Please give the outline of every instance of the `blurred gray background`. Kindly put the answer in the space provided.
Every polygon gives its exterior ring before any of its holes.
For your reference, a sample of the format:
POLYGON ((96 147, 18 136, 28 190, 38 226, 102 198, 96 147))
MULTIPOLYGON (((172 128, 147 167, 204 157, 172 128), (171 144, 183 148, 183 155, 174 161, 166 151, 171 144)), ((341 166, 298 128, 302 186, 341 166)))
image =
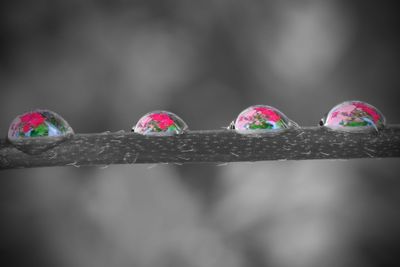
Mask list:
MULTIPOLYGON (((6 136, 9 124, 16 115, 35 108, 48 108, 62 115, 78 133, 129 130, 144 113, 157 109, 171 110, 182 117, 192 129, 218 129, 226 126, 243 109, 254 104, 268 104, 276 107, 302 126, 316 125, 324 113, 341 101, 352 99, 364 100, 378 107, 385 115, 389 123, 400 123, 399 89, 400 41, 398 33, 400 16, 396 1, 295 0, 249 1, 227 0, 88 1, 74 0, 18 0, 0 2, 0 135, 6 136)), ((194 267, 291 266, 310 267, 399 266, 400 260, 398 250, 400 239, 400 202, 399 159, 371 160, 344 160, 237 163, 225 165, 127 165, 85 168, 64 167, 0 171, 0 259, 3 266, 153 266, 194 267)))

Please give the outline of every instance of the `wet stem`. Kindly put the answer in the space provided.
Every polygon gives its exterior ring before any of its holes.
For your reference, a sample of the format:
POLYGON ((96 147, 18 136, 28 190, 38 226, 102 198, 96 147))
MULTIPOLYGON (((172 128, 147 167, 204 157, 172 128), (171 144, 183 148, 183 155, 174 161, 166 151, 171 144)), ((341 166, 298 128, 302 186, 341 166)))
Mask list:
MULTIPOLYGON (((41 152, 28 154, 4 139, 0 139, 0 169, 52 166, 64 166, 73 163, 78 166, 144 163, 212 163, 250 161, 280 160, 335 159, 400 157, 400 125, 390 125, 378 133, 350 133, 328 130, 323 127, 290 128, 273 135, 264 134, 250 135, 239 134, 232 130, 196 131, 189 131, 183 134, 173 136, 153 137, 127 132, 88 134, 76 134, 64 141, 60 142, 46 150, 38 149, 32 150, 41 152), (126 155, 134 155, 135 161, 127 160, 126 155)), ((42 137, 41 139, 29 138, 22 146, 33 148, 44 147, 49 143, 60 140, 52 137, 42 137)), ((34 134, 38 135, 46 128, 39 126, 34 134)))

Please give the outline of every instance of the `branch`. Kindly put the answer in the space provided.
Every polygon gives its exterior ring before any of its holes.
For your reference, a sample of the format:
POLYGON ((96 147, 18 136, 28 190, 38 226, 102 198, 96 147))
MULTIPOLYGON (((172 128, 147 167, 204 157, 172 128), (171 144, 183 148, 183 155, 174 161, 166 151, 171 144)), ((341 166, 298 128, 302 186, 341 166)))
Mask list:
MULTIPOLYGON (((318 127, 309 127, 297 129, 292 129, 273 135, 267 134, 256 136, 238 134, 233 131, 225 130, 203 131, 191 131, 180 136, 160 137, 144 136, 129 132, 123 132, 92 134, 77 134, 47 150, 32 155, 21 151, 4 139, 0 139, 0 169, 26 168, 35 167, 75 165, 76 166, 145 163, 215 163, 248 161, 283 160, 332 159, 373 158, 400 157, 400 125, 391 125, 378 133, 350 133, 333 131, 318 127)), ((26 140, 24 146, 39 147, 54 140, 50 137, 38 139, 34 138, 26 140)))

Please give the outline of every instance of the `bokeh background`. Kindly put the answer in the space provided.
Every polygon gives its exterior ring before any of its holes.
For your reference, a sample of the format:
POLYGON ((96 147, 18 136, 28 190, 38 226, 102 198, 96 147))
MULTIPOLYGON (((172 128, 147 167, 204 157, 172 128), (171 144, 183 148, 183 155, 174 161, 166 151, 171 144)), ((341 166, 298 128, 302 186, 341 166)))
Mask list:
MULTIPOLYGON (((378 107, 385 115, 389 123, 400 123, 399 88, 400 51, 399 26, 400 16, 396 1, 346 0, 205 0, 107 1, 17 0, 0 2, 0 135, 6 136, 9 124, 16 115, 35 108, 48 108, 61 114, 78 133, 129 130, 144 113, 157 109, 171 110, 181 116, 192 129, 218 129, 226 126, 241 110, 253 104, 268 104, 276 107, 302 126, 316 125, 324 113, 341 101, 352 99, 364 100, 378 107)), ((120 165, 105 167, 71 167, 0 171, 0 257, 2 266, 110 266, 239 267, 246 266, 311 267, 398 266, 400 262, 399 246, 400 238, 400 159, 342 161, 329 160, 245 163, 233 163, 226 165, 120 165)))

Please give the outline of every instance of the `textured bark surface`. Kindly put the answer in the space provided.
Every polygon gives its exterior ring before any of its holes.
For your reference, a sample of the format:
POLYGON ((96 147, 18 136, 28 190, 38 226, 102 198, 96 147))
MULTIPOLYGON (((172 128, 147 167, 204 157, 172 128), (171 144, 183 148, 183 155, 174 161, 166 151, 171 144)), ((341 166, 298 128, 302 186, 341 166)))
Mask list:
POLYGON ((310 127, 288 130, 277 134, 249 135, 241 135, 229 130, 203 131, 192 131, 182 135, 167 137, 156 137, 144 136, 129 132, 123 132, 92 134, 77 134, 63 141, 50 138, 34 138, 22 141, 16 146, 10 143, 5 138, 0 140, 0 169, 75 165, 75 166, 143 163, 217 163, 247 161, 282 160, 331 159, 371 158, 400 157, 400 125, 392 125, 378 133, 374 132, 366 133, 350 133, 333 131, 317 127, 310 127))

